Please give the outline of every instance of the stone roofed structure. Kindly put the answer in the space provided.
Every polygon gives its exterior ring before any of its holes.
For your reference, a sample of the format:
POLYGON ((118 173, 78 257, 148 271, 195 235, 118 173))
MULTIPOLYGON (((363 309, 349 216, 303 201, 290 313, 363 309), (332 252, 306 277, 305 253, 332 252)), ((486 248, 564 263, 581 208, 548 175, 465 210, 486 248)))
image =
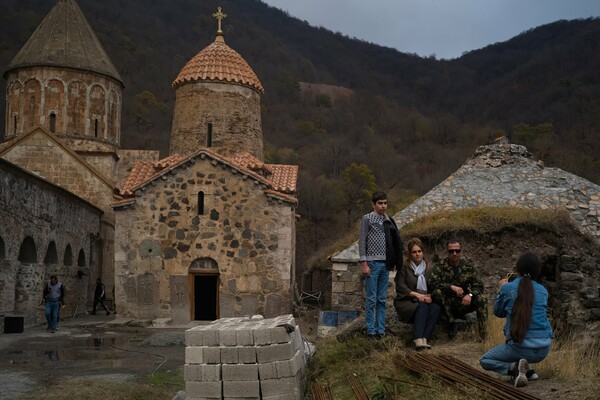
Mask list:
MULTIPOLYGON (((470 158, 459 169, 430 191, 394 216, 394 218, 400 227, 420 217, 444 210, 449 211, 472 207, 497 206, 523 207, 537 209, 552 209, 557 208, 567 210, 582 231, 600 239, 600 186, 580 177, 557 168, 546 168, 541 161, 536 162, 524 146, 512 144, 480 146, 470 158)), ((358 248, 357 243, 331 257, 332 262, 353 262, 358 260, 358 248)))
POLYGON ((115 236, 115 282, 117 306, 121 314, 142 318, 168 318, 180 322, 259 314, 270 317, 291 312, 295 274, 295 221, 296 217, 298 166, 265 163, 263 159, 263 142, 260 115, 260 94, 264 91, 258 78, 239 54, 225 44, 220 27, 221 19, 226 16, 219 10, 214 16, 220 20, 216 40, 188 62, 173 83, 176 96, 169 156, 162 160, 142 161, 133 165, 119 192, 122 198, 111 205, 116 213, 115 236))

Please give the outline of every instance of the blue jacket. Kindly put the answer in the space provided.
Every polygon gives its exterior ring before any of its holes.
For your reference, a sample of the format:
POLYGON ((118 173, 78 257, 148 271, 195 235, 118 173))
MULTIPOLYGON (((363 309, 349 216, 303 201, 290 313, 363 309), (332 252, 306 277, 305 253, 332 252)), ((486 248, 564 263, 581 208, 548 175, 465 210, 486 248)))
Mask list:
MULTIPOLYGON (((554 335, 547 317, 548 293, 545 287, 535 281, 532 281, 534 292, 534 301, 532 307, 532 312, 531 321, 524 338, 521 343, 512 343, 515 345, 527 348, 539 348, 549 346, 554 335)), ((507 342, 512 342, 510 335, 511 321, 510 317, 513 306, 518 294, 518 288, 519 282, 523 278, 519 277, 513 281, 502 285, 496 297, 494 305, 494 315, 501 318, 506 318, 506 322, 503 329, 507 342)))

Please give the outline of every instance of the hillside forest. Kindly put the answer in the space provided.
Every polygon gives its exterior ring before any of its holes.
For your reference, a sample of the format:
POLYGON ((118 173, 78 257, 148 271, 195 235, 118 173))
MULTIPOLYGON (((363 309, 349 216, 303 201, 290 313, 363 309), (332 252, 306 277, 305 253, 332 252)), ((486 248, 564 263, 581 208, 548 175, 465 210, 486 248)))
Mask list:
MULTIPOLYGON (((77 1, 125 83, 123 111, 122 148, 157 149, 167 156, 174 98, 171 83, 188 60, 214 40, 217 25, 212 15, 220 5, 228 16, 223 23, 225 42, 244 57, 266 88, 261 100, 266 162, 300 165, 297 252, 298 271, 310 268, 357 237, 356 222, 360 215, 370 209, 369 194, 377 188, 389 192, 392 214, 442 181, 465 161, 479 145, 490 143, 497 137, 507 136, 511 142, 524 145, 548 166, 558 167, 600 184, 600 51, 600 18, 556 22, 531 29, 507 41, 469 52, 453 60, 439 60, 434 56, 422 57, 358 40, 294 18, 257 0, 198 1, 194 0, 81 0, 77 1)), ((56 0, 3 0, 0 4, 0 65, 7 66, 54 4, 56 0)), ((5 97, 0 105, 5 110, 5 97)))

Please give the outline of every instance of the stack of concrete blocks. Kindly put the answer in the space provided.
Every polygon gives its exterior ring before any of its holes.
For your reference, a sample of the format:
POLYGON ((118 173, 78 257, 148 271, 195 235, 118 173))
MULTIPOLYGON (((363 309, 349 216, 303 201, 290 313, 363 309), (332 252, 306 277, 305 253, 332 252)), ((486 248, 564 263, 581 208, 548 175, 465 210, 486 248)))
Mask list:
POLYGON ((264 320, 262 316, 219 319, 210 324, 196 327, 186 331, 185 375, 186 389, 186 399, 191 400, 228 399, 301 400, 303 392, 303 375, 306 362, 303 340, 292 314, 264 320), (283 324, 291 326, 294 330, 289 334, 283 324))

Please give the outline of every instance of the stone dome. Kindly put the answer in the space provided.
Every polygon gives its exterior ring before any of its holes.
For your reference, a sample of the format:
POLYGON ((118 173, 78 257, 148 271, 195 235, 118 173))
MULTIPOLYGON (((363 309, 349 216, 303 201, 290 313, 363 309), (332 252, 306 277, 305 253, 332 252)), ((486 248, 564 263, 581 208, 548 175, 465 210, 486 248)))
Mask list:
POLYGON ((202 50, 186 64, 172 84, 175 88, 189 82, 205 81, 218 82, 224 82, 243 85, 251 88, 261 93, 265 91, 257 76, 248 64, 239 53, 229 47, 225 42, 223 36, 218 34, 214 42, 202 50))

